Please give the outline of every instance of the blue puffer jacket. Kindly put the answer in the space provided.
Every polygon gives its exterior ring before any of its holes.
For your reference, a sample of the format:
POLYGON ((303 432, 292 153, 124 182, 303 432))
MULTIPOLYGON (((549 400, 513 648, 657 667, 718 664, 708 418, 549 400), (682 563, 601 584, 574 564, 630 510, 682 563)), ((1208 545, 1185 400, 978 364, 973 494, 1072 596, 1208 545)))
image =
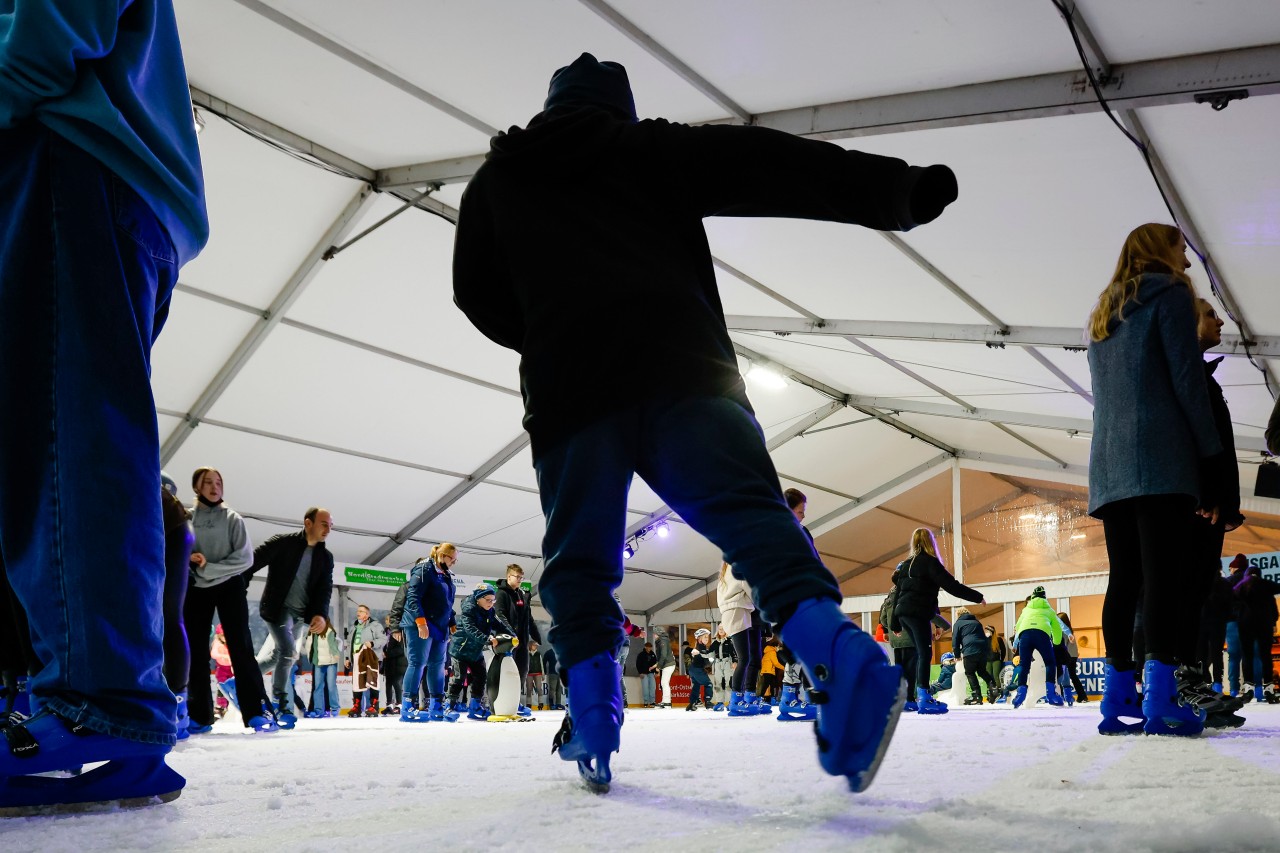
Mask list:
POLYGON ((453 621, 453 603, 456 589, 454 578, 446 567, 436 565, 429 559, 421 559, 414 567, 409 578, 401 627, 410 630, 415 630, 419 620, 425 621, 433 638, 448 637, 448 625, 453 621))
POLYGON ((473 661, 481 657, 490 637, 499 634, 509 634, 514 636, 514 632, 497 611, 496 607, 487 610, 478 603, 481 596, 494 594, 492 588, 485 590, 475 590, 462 602, 461 615, 457 622, 458 630, 452 637, 449 648, 449 656, 464 661, 473 661))

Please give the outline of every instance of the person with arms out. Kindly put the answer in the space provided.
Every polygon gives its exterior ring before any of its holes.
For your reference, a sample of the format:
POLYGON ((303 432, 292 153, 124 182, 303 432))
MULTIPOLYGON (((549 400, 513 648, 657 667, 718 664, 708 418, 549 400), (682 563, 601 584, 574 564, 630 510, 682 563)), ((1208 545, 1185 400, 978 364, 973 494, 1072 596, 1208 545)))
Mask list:
POLYGON ((932 531, 926 528, 918 528, 913 531, 910 542, 910 557, 895 569, 897 593, 891 630, 908 633, 916 652, 916 703, 920 714, 939 714, 948 712, 947 705, 934 699, 928 689, 932 660, 934 632, 933 620, 939 617, 938 597, 941 589, 959 598, 976 603, 986 603, 981 593, 959 582, 947 570, 938 557, 937 545, 932 531))
POLYGON ((275 535, 255 549, 250 575, 267 566, 266 586, 260 599, 259 614, 267 626, 274 643, 273 656, 261 665, 261 672, 272 672, 272 696, 284 727, 290 727, 295 721, 291 673, 298 656, 297 644, 305 630, 316 630, 328 618, 333 581, 333 558, 324 545, 332 526, 332 518, 328 510, 312 506, 304 514, 303 529, 294 533, 275 535))
POLYGON ((197 255, 209 237, 203 180, 177 26, 171 0, 106 3, 84 1, 6 0, 0 7, 0 410, 11 414, 0 419, 0 535, 7 578, 28 618, 40 669, 29 681, 33 716, 8 733, 39 745, 22 753, 0 752, 0 808, 19 810, 105 801, 135 804, 176 798, 185 783, 164 761, 176 738, 176 699, 164 680, 161 612, 165 574, 164 528, 155 490, 160 480, 160 444, 150 381, 150 351, 164 325, 180 268, 197 255), (109 762, 73 779, 24 788, 19 777, 102 762, 109 762), (75 642, 76 636, 111 637, 111 643, 75 642), (93 473, 92 489, 67 472, 93 473))
POLYGON ((1102 616, 1104 641, 1108 654, 1099 730, 1101 734, 1145 733, 1195 736, 1203 730, 1205 712, 1180 698, 1176 674, 1197 570, 1191 531, 1197 508, 1218 522, 1224 496, 1221 475, 1224 449, 1214 422, 1196 330, 1195 291, 1187 272, 1186 242, 1176 226, 1148 223, 1133 230, 1126 238, 1114 272, 1088 318, 1088 358, 1095 402, 1089 469, 1089 514, 1103 522, 1110 572, 1102 616), (1143 693, 1136 693, 1133 629, 1140 616, 1144 638, 1143 693))
POLYGON ((725 324, 702 218, 708 216, 777 216, 845 222, 883 230, 906 230, 938 216, 957 195, 954 175, 944 166, 920 167, 762 128, 721 125, 691 127, 658 120, 638 121, 625 68, 585 54, 553 75, 544 108, 528 124, 493 139, 490 153, 469 183, 460 206, 454 253, 454 301, 483 334, 521 354, 521 387, 546 526, 540 599, 552 617, 552 637, 574 706, 553 746, 563 760, 576 761, 587 787, 602 791, 609 784, 609 757, 619 746, 622 711, 616 659, 623 615, 608 603, 621 578, 628 483, 638 473, 687 524, 707 537, 750 585, 763 618, 776 624, 827 701, 817 720, 819 757, 824 769, 862 790, 875 773, 901 706, 897 674, 874 644, 839 609, 841 591, 789 509, 749 401, 725 324), (655 200, 652 181, 660 174, 670 192, 655 200), (532 190, 550 181, 558 187, 552 199, 532 190), (630 321, 620 328, 606 319, 625 315, 630 321), (655 374, 668 378, 660 386, 646 380, 655 374))

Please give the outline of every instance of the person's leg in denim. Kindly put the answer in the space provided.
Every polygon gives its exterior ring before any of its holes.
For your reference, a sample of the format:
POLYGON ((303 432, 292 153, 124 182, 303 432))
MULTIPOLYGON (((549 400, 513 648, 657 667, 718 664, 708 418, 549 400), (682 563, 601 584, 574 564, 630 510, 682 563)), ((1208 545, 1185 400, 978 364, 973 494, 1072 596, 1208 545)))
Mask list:
POLYGON ((449 639, 447 634, 443 637, 435 636, 433 631, 433 636, 424 642, 426 646, 425 657, 425 675, 428 695, 432 698, 442 698, 444 694, 446 685, 445 672, 445 661, 449 639))
POLYGON ((611 595, 624 577, 620 544, 624 538, 627 493, 633 474, 639 474, 680 517, 719 548, 736 573, 750 584, 764 620, 784 621, 801 601, 817 598, 842 601, 838 585, 787 506, 760 427, 753 416, 732 400, 716 396, 641 404, 593 423, 541 456, 536 465, 546 526, 543 550, 547 564, 539 584, 543 604, 553 616, 552 640, 562 667, 568 668, 601 652, 615 653, 622 641, 622 612, 611 595))
POLYGON ((271 700, 284 712, 293 713, 293 694, 291 673, 298 656, 298 641, 307 624, 286 613, 278 623, 265 623, 274 642, 274 649, 270 659, 259 664, 262 673, 272 672, 272 690, 271 700))
POLYGON ((402 703, 418 707, 419 686, 422 680, 425 666, 429 640, 421 637, 413 626, 404 629, 404 643, 407 660, 407 664, 402 685, 402 703))
POLYGON ((157 491, 160 476, 158 431, 150 382, 150 351, 167 315, 170 294, 177 280, 177 257, 169 237, 146 202, 90 156, 31 120, 0 132, 0 412, 0 545, 11 585, 29 616, 34 651, 43 668, 31 681, 32 701, 96 732, 143 743, 174 744, 176 701, 163 676, 164 537, 157 491))
POLYGON ((642 696, 642 701, 646 706, 654 704, 656 694, 655 675, 652 673, 646 673, 641 675, 642 696))
POLYGON ((339 696, 337 682, 337 668, 336 664, 331 664, 319 668, 323 670, 326 693, 326 701, 325 710, 330 713, 335 715, 340 711, 339 696))

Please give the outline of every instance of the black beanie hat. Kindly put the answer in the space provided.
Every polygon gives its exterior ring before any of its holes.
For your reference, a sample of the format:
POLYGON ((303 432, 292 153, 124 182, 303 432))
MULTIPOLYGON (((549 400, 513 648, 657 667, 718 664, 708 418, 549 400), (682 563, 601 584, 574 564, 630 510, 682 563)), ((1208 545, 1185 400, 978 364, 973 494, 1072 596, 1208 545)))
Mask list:
POLYGON ((607 61, 599 62, 591 53, 583 53, 570 65, 560 68, 553 74, 543 109, 548 110, 558 106, 571 105, 592 105, 605 108, 630 121, 638 121, 626 68, 619 63, 607 61))
POLYGON ((1043 599, 1047 598, 1046 592, 1043 586, 1037 586, 1032 593, 1032 598, 1039 598, 1043 599))

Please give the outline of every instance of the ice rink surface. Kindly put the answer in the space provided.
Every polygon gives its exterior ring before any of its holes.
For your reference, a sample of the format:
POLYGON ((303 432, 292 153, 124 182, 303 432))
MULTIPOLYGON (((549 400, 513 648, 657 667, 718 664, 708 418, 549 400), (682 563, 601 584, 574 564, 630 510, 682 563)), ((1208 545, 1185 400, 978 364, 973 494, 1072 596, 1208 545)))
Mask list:
POLYGON ((610 794, 592 795, 579 786, 575 766, 549 754, 562 712, 536 712, 533 722, 403 724, 392 718, 302 720, 292 732, 250 735, 229 719, 178 746, 170 762, 189 782, 177 802, 132 811, 0 821, 0 851, 230 851, 475 850, 479 851, 644 850, 750 851, 773 850, 965 851, 1280 851, 1280 706, 1246 705, 1247 726, 1190 739, 1145 737, 1105 738, 1097 735, 1098 703, 1067 708, 964 708, 936 718, 904 714, 879 775, 869 790, 857 796, 818 768, 811 724, 662 709, 628 711, 610 794))

